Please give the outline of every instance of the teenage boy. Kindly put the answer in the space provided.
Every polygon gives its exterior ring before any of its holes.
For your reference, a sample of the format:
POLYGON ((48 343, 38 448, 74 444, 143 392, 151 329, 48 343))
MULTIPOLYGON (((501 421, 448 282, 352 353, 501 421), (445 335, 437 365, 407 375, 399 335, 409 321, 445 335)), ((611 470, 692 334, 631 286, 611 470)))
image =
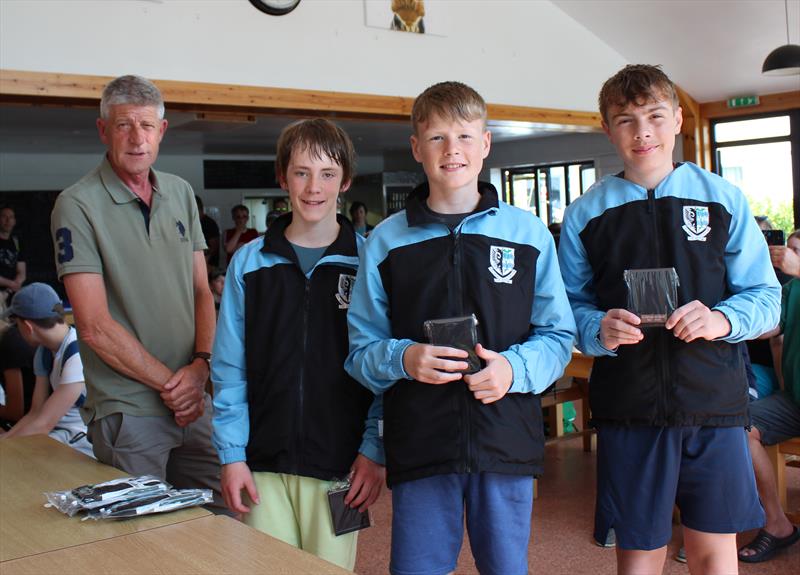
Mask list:
POLYGON ((743 359, 735 343, 753 338, 777 325, 781 294, 761 234, 739 189, 690 163, 673 164, 672 152, 683 121, 674 84, 658 67, 639 65, 625 67, 603 85, 599 98, 603 128, 622 159, 625 171, 602 180, 566 210, 560 241, 561 268, 578 327, 578 348, 595 357, 590 386, 592 416, 598 431, 598 468, 595 537, 601 541, 612 526, 616 534, 619 573, 661 573, 670 536, 673 504, 679 506, 690 573, 737 573, 736 532, 761 526, 765 519, 757 495, 746 438, 748 389, 743 359), (624 270, 674 267, 679 279, 676 308, 661 327, 641 327, 641 318, 628 311, 624 270))
POLYGON ((24 287, 16 294, 6 315, 15 319, 21 336, 30 346, 38 346, 34 356, 34 372, 36 377, 31 410, 16 423, 3 437, 25 436, 37 434, 45 434, 93 458, 92 447, 87 439, 86 427, 81 418, 79 408, 84 402, 86 393, 81 358, 79 354, 76 330, 64 322, 64 312, 59 296, 48 284, 33 283, 24 287))
POLYGON ((356 156, 346 132, 326 119, 298 121, 285 129, 278 140, 276 166, 280 184, 288 192, 293 209, 270 225, 263 239, 254 240, 237 251, 227 271, 212 364, 212 378, 215 389, 214 440, 223 466, 222 477, 223 494, 231 511, 244 514, 245 523, 350 570, 355 564, 357 533, 334 536, 327 494, 334 480, 352 475, 352 485, 344 502, 363 511, 379 496, 384 477, 382 445, 377 433, 382 403, 345 373, 343 366, 348 347, 346 318, 361 242, 347 219, 336 213, 337 199, 351 184, 356 156))
POLYGON ((367 241, 348 317, 351 349, 345 368, 375 394, 384 393, 387 472, 393 505, 391 571, 396 574, 453 572, 463 538, 464 507, 472 551, 480 573, 526 574, 534 476, 542 473, 544 443, 539 393, 558 378, 569 360, 575 327, 560 275, 552 237, 535 215, 500 202, 494 187, 477 179, 491 147, 484 100, 471 88, 455 81, 432 85, 417 98, 412 108, 412 154, 422 165, 429 181, 413 190, 403 210, 375 227, 367 241), (468 351, 427 343, 422 324, 431 320, 473 315, 477 318, 477 344, 473 350, 482 361, 480 370, 466 376, 468 351))

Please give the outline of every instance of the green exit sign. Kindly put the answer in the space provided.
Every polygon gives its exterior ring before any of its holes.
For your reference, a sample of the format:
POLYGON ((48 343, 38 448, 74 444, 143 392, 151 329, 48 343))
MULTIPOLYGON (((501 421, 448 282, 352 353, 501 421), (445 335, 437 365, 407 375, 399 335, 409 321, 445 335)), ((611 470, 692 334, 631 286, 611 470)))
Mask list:
POLYGON ((759 105, 759 96, 744 96, 742 97, 731 98, 727 100, 727 108, 735 108, 755 106, 759 105))

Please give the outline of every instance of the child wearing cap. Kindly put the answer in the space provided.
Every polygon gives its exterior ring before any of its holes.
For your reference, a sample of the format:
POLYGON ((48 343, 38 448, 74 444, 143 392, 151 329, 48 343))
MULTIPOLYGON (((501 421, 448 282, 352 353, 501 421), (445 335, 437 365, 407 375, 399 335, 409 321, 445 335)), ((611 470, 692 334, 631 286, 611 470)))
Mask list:
POLYGON ((74 328, 65 323, 60 297, 48 284, 32 283, 17 293, 5 315, 15 319, 20 333, 27 343, 37 347, 34 358, 34 371, 36 379, 30 412, 21 419, 6 433, 1 438, 39 434, 45 434, 81 452, 93 457, 92 447, 86 436, 86 427, 79 413, 79 407, 84 403, 86 391, 84 383, 83 368, 78 348, 77 334, 74 328))

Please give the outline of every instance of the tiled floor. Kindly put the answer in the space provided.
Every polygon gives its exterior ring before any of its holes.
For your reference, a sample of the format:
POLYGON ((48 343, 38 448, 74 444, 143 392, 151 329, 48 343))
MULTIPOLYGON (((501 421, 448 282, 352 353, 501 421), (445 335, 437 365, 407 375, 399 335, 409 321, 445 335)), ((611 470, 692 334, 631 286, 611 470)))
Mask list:
MULTIPOLYGON (((595 454, 582 452, 580 438, 553 441, 547 446, 546 475, 539 483, 539 496, 534 505, 532 539, 529 549, 529 566, 531 574, 561 575, 590 575, 615 573, 615 550, 596 547, 591 540, 593 519, 595 464, 595 454)), ((362 575, 384 574, 388 572, 390 535, 391 498, 387 491, 372 508, 374 526, 361 532, 356 572, 362 575)), ((740 575, 800 574, 800 542, 768 562, 752 565, 740 563, 740 575)), ((680 544, 680 529, 676 526, 663 573, 667 575, 688 575, 688 567, 671 559, 680 544)), ((787 477, 790 487, 790 505, 795 509, 800 508, 800 468, 787 468, 787 477)), ((477 574, 466 539, 455 572, 459 574, 477 574)), ((754 533, 740 535, 740 544, 750 540, 754 533)))

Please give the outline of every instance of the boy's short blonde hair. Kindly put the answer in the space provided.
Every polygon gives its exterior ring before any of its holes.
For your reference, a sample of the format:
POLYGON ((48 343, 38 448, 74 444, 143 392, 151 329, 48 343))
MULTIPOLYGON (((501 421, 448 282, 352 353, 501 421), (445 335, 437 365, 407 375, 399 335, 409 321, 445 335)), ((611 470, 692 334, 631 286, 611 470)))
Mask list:
POLYGON ((432 85, 415 99, 411 113, 412 126, 416 134, 419 124, 427 121, 431 116, 436 115, 444 119, 468 122, 480 119, 486 129, 487 111, 485 101, 474 89, 462 83, 453 81, 447 81, 432 85))
POLYGON ((613 105, 623 108, 632 102, 638 106, 657 101, 663 98, 669 99, 674 110, 678 110, 679 102, 676 87, 666 74, 658 66, 644 65, 628 65, 618 72, 604 83, 599 95, 599 109, 604 122, 609 123, 608 112, 613 105))
POLYGON ((342 168, 343 175, 341 183, 350 182, 355 175, 356 163, 356 154, 351 139, 343 129, 334 123, 324 118, 298 120, 285 128, 279 136, 275 163, 276 173, 280 178, 285 180, 288 165, 295 150, 307 150, 311 156, 317 159, 322 159, 327 156, 342 168))

